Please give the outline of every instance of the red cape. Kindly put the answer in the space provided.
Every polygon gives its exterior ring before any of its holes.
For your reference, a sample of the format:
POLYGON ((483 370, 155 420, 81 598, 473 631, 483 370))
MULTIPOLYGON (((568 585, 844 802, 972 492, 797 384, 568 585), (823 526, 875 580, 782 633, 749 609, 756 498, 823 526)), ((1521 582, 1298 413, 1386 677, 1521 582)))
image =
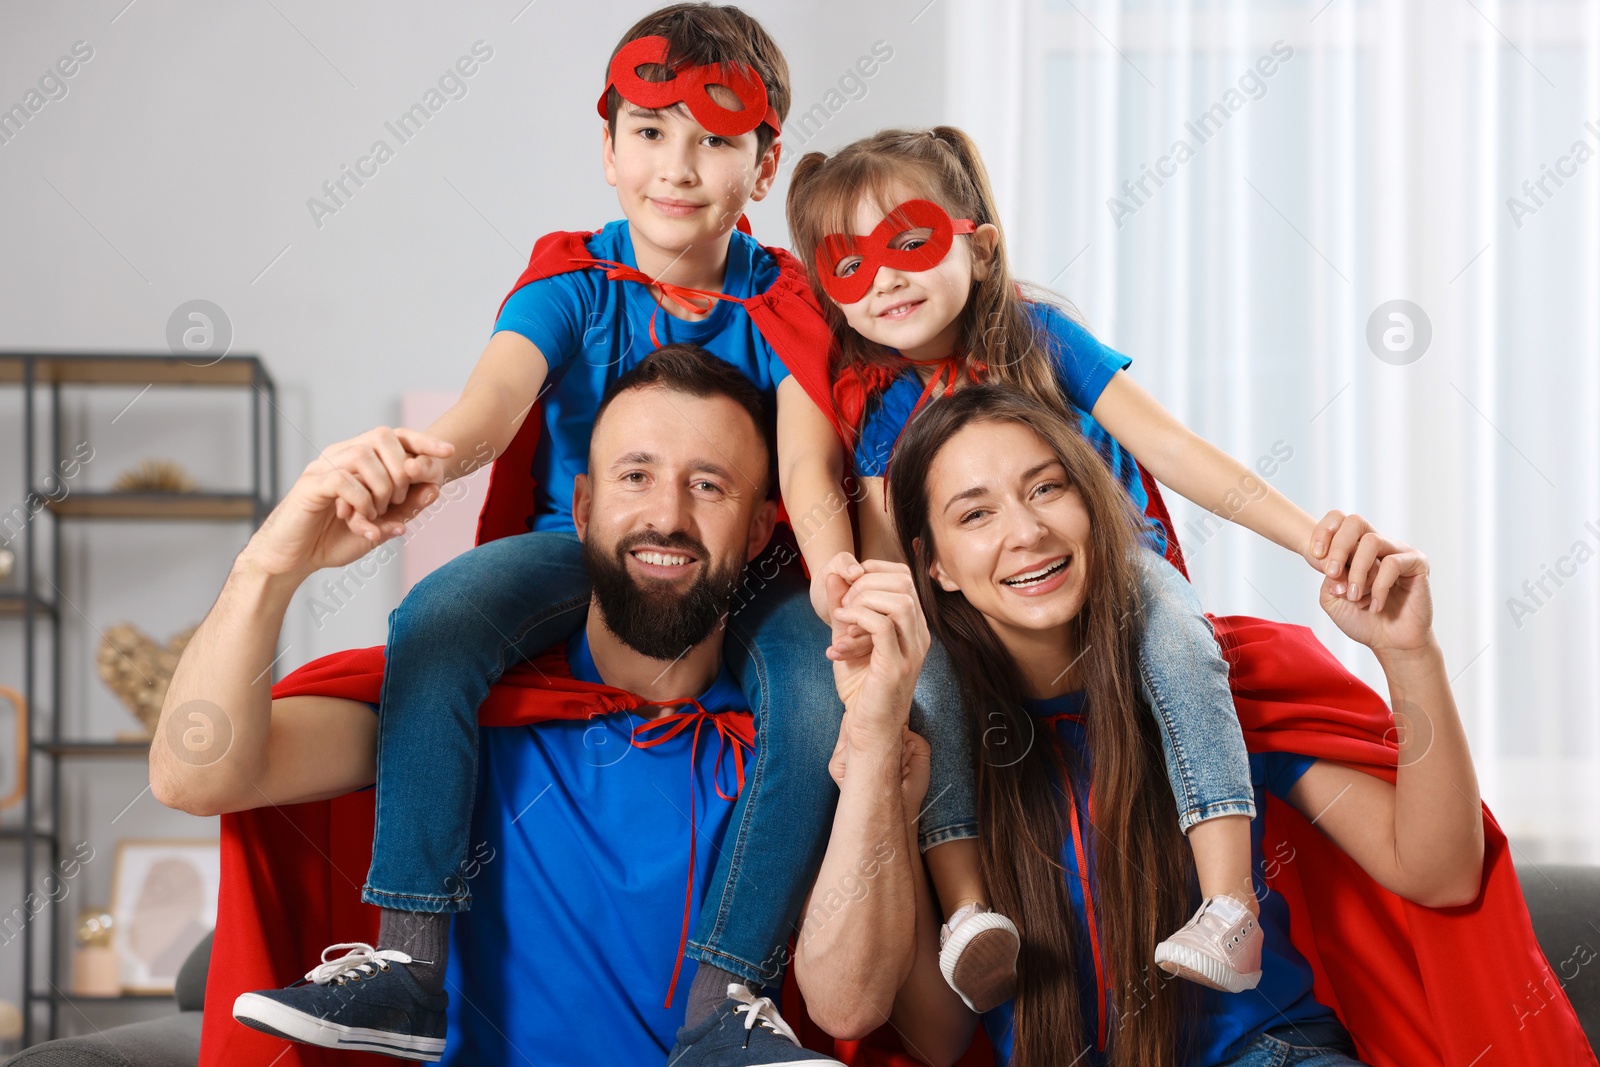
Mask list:
MULTIPOLYGON (((1538 1063, 1598 1066, 1569 1004, 1534 937, 1503 834, 1485 809, 1485 882, 1477 902, 1459 909, 1431 910, 1411 905, 1383 889, 1288 805, 1268 800, 1267 856, 1293 855, 1271 883, 1291 904, 1293 942, 1312 964, 1318 998, 1338 1011, 1372 1067, 1494 1067, 1538 1063), (1496 967, 1483 968, 1485 950, 1494 952, 1496 967)), ((202 1039, 201 1067, 272 1063, 277 1067, 331 1067, 336 1063, 392 1063, 373 1054, 339 1053, 271 1038, 232 1020, 232 1002, 242 992, 284 986, 300 978, 329 943, 376 939, 378 910, 359 901, 371 856, 374 792, 367 790, 332 800, 227 814, 221 817, 222 877, 202 1039)), ((1340 760, 1392 781, 1396 761, 1388 709, 1375 693, 1344 670, 1307 630, 1246 618, 1216 619, 1248 745, 1340 760)), ((779 263, 780 277, 768 292, 742 301, 768 342, 822 410, 834 418, 828 371, 830 335, 797 261, 783 250, 769 249, 779 263)), ((632 694, 571 679, 560 654, 508 671, 479 710, 481 725, 510 725, 610 713, 640 704, 632 694)), ((532 507, 532 460, 541 422, 534 411, 494 468, 479 526, 477 543, 526 531, 532 507)), ((382 648, 335 653, 302 667, 274 687, 273 696, 324 695, 377 702, 382 684, 382 648)), ((887 1027, 862 1042, 833 1042, 808 1021, 791 977, 785 988, 790 1017, 809 1045, 858 1067, 912 1067, 887 1027)), ((588 266, 587 234, 559 233, 540 239, 517 285, 588 266)), ((1176 536, 1154 480, 1144 474, 1152 514, 1168 531, 1168 558, 1184 569, 1176 536)), ((981 1032, 963 1067, 993 1062, 981 1032)))
MULTIPOLYGON (((833 408, 829 378, 829 355, 833 336, 807 283, 803 266, 786 250, 767 246, 765 250, 778 263, 779 275, 766 292, 739 300, 764 338, 792 374, 832 422, 842 441, 846 437, 833 408)), ((507 451, 494 463, 489 492, 480 517, 477 543, 528 531, 533 509, 533 461, 542 425, 536 407, 528 416, 507 451)), ((528 264, 505 300, 528 283, 581 269, 592 269, 597 262, 585 244, 594 232, 554 232, 537 240, 528 264)))

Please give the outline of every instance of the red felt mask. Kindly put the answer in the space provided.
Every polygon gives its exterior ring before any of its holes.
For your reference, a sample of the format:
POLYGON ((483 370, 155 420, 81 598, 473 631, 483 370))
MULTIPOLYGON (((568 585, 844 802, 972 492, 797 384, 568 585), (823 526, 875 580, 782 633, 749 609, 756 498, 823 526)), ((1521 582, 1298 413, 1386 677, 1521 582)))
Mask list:
POLYGON ((822 286, 832 298, 842 304, 853 304, 865 298, 873 284, 877 273, 884 266, 907 272, 922 272, 933 268, 943 261, 952 246, 954 234, 972 234, 976 227, 971 219, 952 219, 939 204, 915 198, 898 205, 865 237, 842 234, 828 234, 815 250, 815 265, 822 286), (929 230, 929 234, 919 248, 893 248, 895 241, 910 230, 929 230), (852 270, 844 275, 836 273, 842 263, 852 270))
MULTIPOLYGON (((682 102, 705 130, 722 137, 733 137, 752 131, 765 122, 777 135, 780 131, 779 119, 768 103, 767 89, 757 72, 742 64, 683 65, 674 69, 670 80, 649 82, 638 75, 637 68, 644 65, 665 65, 669 42, 661 36, 639 37, 621 48, 611 62, 607 91, 614 87, 625 100, 637 106, 653 110, 664 109, 682 102), (722 86, 734 94, 742 104, 741 110, 728 109, 715 101, 706 89, 711 85, 722 86)), ((607 117, 606 92, 602 92, 597 109, 602 118, 607 117)))

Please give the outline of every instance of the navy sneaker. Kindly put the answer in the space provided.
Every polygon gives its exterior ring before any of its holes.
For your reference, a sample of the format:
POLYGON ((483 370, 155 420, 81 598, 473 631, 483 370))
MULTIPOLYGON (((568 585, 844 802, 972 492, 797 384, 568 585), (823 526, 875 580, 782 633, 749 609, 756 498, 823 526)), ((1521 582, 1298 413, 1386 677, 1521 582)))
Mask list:
POLYGON ((286 988, 241 994, 234 1003, 233 1017, 247 1026, 286 1039, 329 1048, 373 1052, 410 1060, 437 1061, 443 1056, 447 1027, 448 994, 429 995, 402 965, 413 961, 409 954, 395 950, 376 950, 367 943, 340 943, 323 950, 323 963, 306 974, 305 979, 286 988), (348 949, 343 956, 330 960, 329 953, 348 949))
POLYGON ((843 1067, 840 1061, 803 1048, 770 999, 756 996, 745 986, 735 983, 728 986, 729 996, 712 1016, 693 1029, 683 1028, 677 1033, 677 1042, 668 1061, 668 1067, 782 1067, 827 1064, 843 1067))

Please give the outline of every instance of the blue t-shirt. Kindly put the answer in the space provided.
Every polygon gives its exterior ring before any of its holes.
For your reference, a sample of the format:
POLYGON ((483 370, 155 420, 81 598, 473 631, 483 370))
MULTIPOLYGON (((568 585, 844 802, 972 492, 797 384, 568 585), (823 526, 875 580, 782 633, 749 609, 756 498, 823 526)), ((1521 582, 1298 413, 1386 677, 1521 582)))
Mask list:
MULTIPOLYGON (((717 796, 718 734, 705 727, 691 765, 692 728, 650 749, 631 746, 631 731, 647 718, 629 711, 585 720, 544 722, 530 726, 481 728, 478 778, 469 854, 480 866, 469 882, 473 906, 453 918, 447 975, 449 1032, 444 1065, 537 1063, 542 1067, 664 1063, 674 1043, 697 964, 685 958, 672 1009, 662 1007, 678 954, 691 845, 690 789, 698 831, 693 839, 695 883, 689 920, 692 930, 735 805, 717 796)), ((748 705, 727 668, 698 699, 707 711, 738 710, 748 705)), ((583 630, 566 647, 574 678, 600 682, 583 630)), ((731 756, 722 761, 720 787, 730 797, 738 788, 731 756)))
MULTIPOLYGON (((1263 819, 1268 791, 1282 800, 1316 759, 1291 753, 1254 753, 1248 756, 1258 815, 1251 823, 1252 865, 1264 939, 1261 981, 1255 989, 1236 994, 1205 989, 1199 1003, 1201 1013, 1185 1067, 1212 1067, 1236 1056, 1246 1042, 1268 1029, 1285 1024, 1337 1019, 1334 1012, 1313 998, 1313 971, 1289 940, 1289 911, 1281 895, 1268 891, 1264 878, 1263 819)), ((1098 1033, 1100 1011, 1107 1012, 1107 1034, 1115 1034, 1117 1023, 1108 998, 1097 997, 1093 957, 1087 951, 1075 953, 1084 1033, 1092 1046, 1098 1033)), ((1076 924, 1075 944, 1088 946, 1090 942, 1076 852, 1069 829, 1065 830, 1062 857, 1076 924)), ((1010 1062, 1013 1002, 1009 1002, 981 1017, 1001 1065, 1010 1062)), ((1054 727, 1059 744, 1075 749, 1087 782, 1093 767, 1082 722, 1058 719, 1054 727)), ((1039 718, 1061 714, 1084 714, 1082 692, 1027 703, 1030 711, 1039 718)), ((1089 829, 1086 790, 1073 790, 1081 828, 1089 829)), ((1077 1063, 1087 1067, 1102 1067, 1108 1060, 1093 1047, 1077 1063)), ((1093 835, 1084 844, 1091 872, 1094 864, 1093 835)))
MULTIPOLYGON (((649 334, 653 314, 656 338, 662 343, 695 343, 744 372, 771 403, 788 370, 757 329, 745 307, 721 299, 704 319, 693 322, 677 319, 660 309, 646 284, 607 280, 603 271, 592 267, 533 281, 513 293, 500 312, 493 330, 517 332, 536 345, 548 364, 547 380, 541 394, 543 427, 532 470, 535 481, 533 530, 572 530, 571 505, 574 477, 587 469, 587 456, 595 415, 606 388, 656 348, 649 334)), ((737 230, 731 234, 722 293, 740 299, 767 291, 779 275, 778 263, 752 237, 737 230)), ((586 242, 595 258, 637 267, 627 221, 612 221, 586 242)))
MULTIPOLYGON (((1077 417, 1084 438, 1097 449, 1142 516, 1149 502, 1135 459, 1089 414, 1114 374, 1132 364, 1130 358, 1106 346, 1053 305, 1032 302, 1026 306, 1037 333, 1036 340, 1052 358, 1063 395, 1077 417)), ((853 459, 857 476, 884 477, 896 441, 909 420, 925 385, 909 365, 904 373, 868 405, 863 415, 853 459)), ((1146 541, 1159 554, 1165 554, 1166 534, 1159 521, 1146 516, 1146 541)))

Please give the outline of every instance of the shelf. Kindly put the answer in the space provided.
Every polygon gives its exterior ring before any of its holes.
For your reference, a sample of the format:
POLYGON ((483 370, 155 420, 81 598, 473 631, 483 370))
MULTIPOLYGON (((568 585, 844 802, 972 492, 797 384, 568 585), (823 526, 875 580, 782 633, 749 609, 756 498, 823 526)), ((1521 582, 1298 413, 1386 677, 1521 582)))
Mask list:
POLYGON ((151 742, 145 741, 64 741, 59 743, 41 742, 36 741, 33 746, 35 751, 67 758, 148 758, 151 742))
MULTIPOLYGON (((0 590, 0 617, 9 616, 22 616, 30 599, 26 593, 18 590, 0 590)), ((37 612, 47 615, 53 615, 56 609, 53 603, 35 595, 32 600, 37 612)))
POLYGON ((48 509, 64 518, 232 521, 237 520, 254 521, 257 507, 269 511, 271 506, 247 493, 164 493, 76 492, 59 501, 47 500, 48 509))
POLYGON ((33 992, 29 998, 35 1001, 79 1004, 91 1004, 129 1002, 164 1002, 175 1005, 175 994, 170 992, 152 993, 125 993, 104 996, 96 995, 90 996, 51 991, 49 992, 33 992))
MULTIPOLYGON (((22 449, 0 448, 0 462, 21 468, 15 485, 26 490, 60 467, 65 415, 87 401, 119 410, 114 423, 149 390, 164 398, 160 404, 224 401, 231 416, 226 423, 244 438, 249 464, 243 475, 223 476, 204 490, 192 493, 91 491, 85 486, 28 498, 39 511, 49 509, 51 520, 21 544, 14 573, 0 590, 0 642, 48 636, 49 666, 42 672, 31 662, 20 684, 32 708, 26 760, 33 789, 28 826, 0 825, 0 859, 44 874, 65 844, 63 813, 74 810, 80 785, 113 785, 134 792, 128 777, 145 778, 152 746, 129 719, 98 729, 80 725, 70 736, 62 720, 63 643, 60 631, 74 594, 60 570, 64 540, 76 519, 115 524, 130 522, 226 524, 212 531, 227 540, 250 531, 271 510, 279 492, 279 417, 273 378, 257 355, 237 354, 221 358, 156 350, 121 352, 78 349, 47 351, 11 347, 0 350, 0 394, 22 413, 17 425, 27 427, 22 449), (13 627, 13 619, 42 619, 43 626, 13 627), (37 852, 26 841, 32 835, 48 847, 37 852)), ((51 907, 34 932, 48 951, 0 953, 0 972, 15 967, 21 981, 5 978, 24 1000, 22 1046, 59 1036, 63 1017, 112 1019, 103 1005, 144 1006, 135 1016, 176 1010, 172 993, 127 992, 109 996, 73 996, 63 969, 71 937, 69 908, 51 907)), ((171 422, 171 414, 140 407, 134 417, 157 423, 171 422)), ((158 536, 172 536, 158 525, 158 536)))
POLYGON ((256 356, 229 356, 209 365, 206 359, 187 360, 179 356, 157 354, 108 356, 103 354, 39 353, 13 351, 0 353, 0 383, 20 383, 24 381, 24 359, 32 359, 35 383, 130 385, 176 385, 235 386, 259 383, 270 384, 270 379, 256 356))

